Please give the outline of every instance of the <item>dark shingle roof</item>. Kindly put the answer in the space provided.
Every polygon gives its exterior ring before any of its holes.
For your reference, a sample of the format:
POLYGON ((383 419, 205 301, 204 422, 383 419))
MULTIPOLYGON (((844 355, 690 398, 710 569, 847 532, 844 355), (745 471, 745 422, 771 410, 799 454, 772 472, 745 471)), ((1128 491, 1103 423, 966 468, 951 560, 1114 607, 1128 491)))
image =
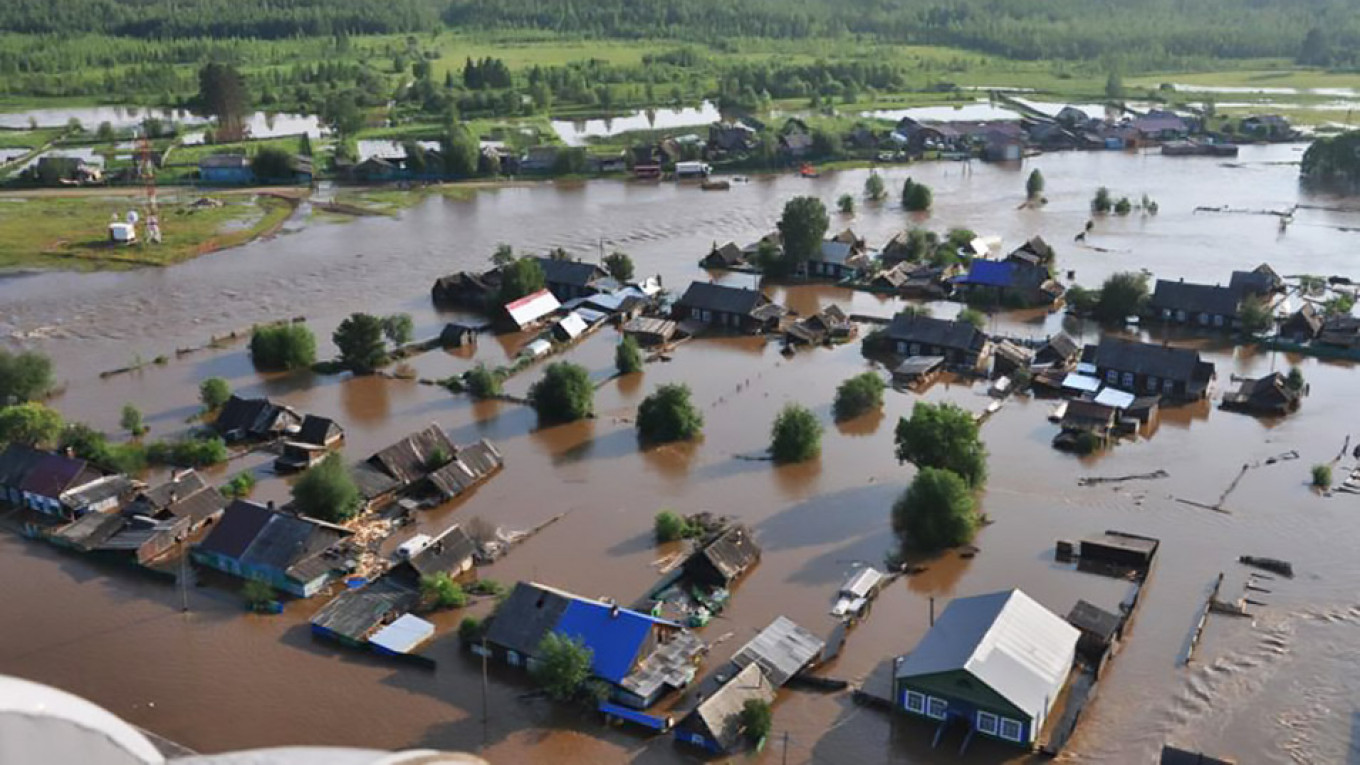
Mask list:
POLYGON ((407 437, 373 455, 368 462, 404 484, 409 484, 427 475, 430 458, 440 451, 448 457, 453 457, 457 452, 457 448, 438 425, 433 424, 423 430, 407 437))
POLYGON ((303 443, 321 445, 325 445, 329 439, 342 434, 340 426, 331 419, 310 414, 306 414, 303 420, 299 432, 293 440, 303 443))
POLYGON ((486 641, 527 656, 533 656, 541 641, 556 625, 571 599, 563 593, 531 583, 519 582, 509 596, 497 609, 486 634, 486 641))
POLYGON ((693 557, 705 559, 729 582, 737 578, 750 566, 760 558, 761 552, 760 547, 754 542, 750 529, 742 524, 731 526, 695 553, 693 557))
POLYGON ((1152 309, 1158 311, 1165 309, 1190 313, 1205 313, 1226 316, 1237 316, 1242 296, 1240 292, 1228 287, 1191 283, 1178 281, 1158 280, 1152 297, 1149 304, 1152 309))
POLYGON ((758 307, 768 301, 761 292, 752 290, 702 282, 693 282, 677 304, 688 308, 744 315, 749 315, 758 307))
POLYGON ((1198 351, 1126 340, 1110 337, 1101 338, 1094 356, 1096 366, 1139 375, 1149 375, 1176 380, 1188 381, 1198 379, 1206 379, 1213 374, 1213 364, 1202 364, 1198 351))
POLYGON ((476 544, 459 525, 455 524, 446 530, 428 545, 393 569, 408 569, 412 579, 418 581, 420 577, 437 573, 452 573, 476 553, 476 544))
POLYGON ((215 429, 224 434, 238 431, 247 435, 257 436, 266 434, 273 425, 279 414, 281 408, 264 398, 246 399, 233 395, 222 408, 214 424, 215 429))
POLYGON ((387 577, 382 577, 365 587, 344 592, 326 604, 309 620, 312 625, 358 642, 366 639, 371 631, 384 624, 388 618, 407 612, 419 602, 419 592, 387 577))
POLYGON ((608 275, 606 271, 598 265, 584 262, 537 257, 535 259, 543 270, 546 284, 561 284, 579 287, 589 286, 595 281, 608 275))
POLYGON ((1084 600, 1079 600, 1074 606, 1066 618, 1068 622, 1079 629, 1093 634, 1107 642, 1113 639, 1120 629, 1121 620, 1119 616, 1104 610, 1084 600))
POLYGON ((450 499, 459 495, 478 483, 503 465, 503 457, 490 442, 484 439, 478 443, 458 449, 452 461, 430 474, 429 479, 443 496, 450 499))
POLYGON ((15 443, 8 446, 0 456, 0 485, 17 487, 21 484, 28 473, 43 457, 44 453, 25 445, 15 443))
POLYGON ((269 521, 273 513, 265 506, 244 500, 235 500, 227 507, 221 520, 200 544, 200 549, 229 558, 240 558, 269 521))
POLYGON ((1250 294, 1265 295, 1283 288, 1284 284, 1282 279, 1269 264, 1263 263, 1250 271, 1234 271, 1231 276, 1229 288, 1244 294, 1250 294))
POLYGON ((1065 332, 1058 332, 1049 338, 1045 345, 1039 349, 1038 355, 1054 357, 1061 359, 1067 359, 1076 355, 1081 348, 1074 339, 1065 332))
POLYGON ((277 570, 299 581, 307 581, 331 568, 331 564, 321 559, 320 553, 333 545, 346 534, 340 528, 275 511, 253 502, 237 499, 226 509, 220 522, 200 545, 199 549, 259 567, 277 570))
POLYGON ((969 350, 979 350, 985 342, 984 334, 970 323, 962 321, 953 321, 903 313, 895 315, 886 333, 890 339, 931 345, 946 348, 969 350))
POLYGON ((56 454, 44 454, 29 468, 20 485, 22 490, 42 497, 57 498, 64 492, 100 477, 98 472, 89 466, 85 461, 56 454))

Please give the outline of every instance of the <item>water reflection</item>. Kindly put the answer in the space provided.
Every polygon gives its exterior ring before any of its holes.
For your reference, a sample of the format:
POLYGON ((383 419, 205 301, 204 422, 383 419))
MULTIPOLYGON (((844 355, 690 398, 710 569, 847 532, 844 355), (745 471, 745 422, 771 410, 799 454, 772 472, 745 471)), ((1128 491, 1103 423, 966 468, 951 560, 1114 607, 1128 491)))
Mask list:
POLYGON ((346 420, 369 425, 375 425, 386 421, 390 414, 390 400, 389 381, 374 375, 354 376, 342 380, 340 390, 340 402, 346 420))

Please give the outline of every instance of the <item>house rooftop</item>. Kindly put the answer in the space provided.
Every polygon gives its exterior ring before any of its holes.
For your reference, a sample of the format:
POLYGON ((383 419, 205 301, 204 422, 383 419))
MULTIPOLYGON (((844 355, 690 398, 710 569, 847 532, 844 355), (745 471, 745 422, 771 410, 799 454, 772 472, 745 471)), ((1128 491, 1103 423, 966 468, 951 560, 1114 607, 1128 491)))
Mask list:
POLYGON ((964 321, 939 319, 933 317, 917 315, 903 312, 895 315, 887 331, 887 336, 892 339, 946 348, 973 350, 980 348, 985 341, 985 336, 972 324, 964 321))
POLYGON ((1094 359, 1098 367, 1141 375, 1150 375, 1168 379, 1187 381, 1206 381, 1213 375, 1213 365, 1201 361, 1199 353, 1193 350, 1133 341, 1112 337, 1103 337, 1095 350, 1094 359))
POLYGON ((741 735, 741 712, 747 701, 758 700, 767 703, 774 702, 776 691, 759 667, 754 663, 748 665, 732 677, 710 696, 699 704, 690 714, 708 730, 723 750, 731 750, 739 740, 741 735))
POLYGON ((742 668, 750 664, 757 664, 775 687, 780 687, 820 655, 825 644, 822 639, 785 617, 780 616, 738 651, 733 658, 733 662, 742 668))
POLYGON ((692 282, 677 304, 694 309, 743 315, 749 315, 762 305, 768 303, 768 299, 759 291, 746 288, 740 288, 704 282, 692 282))
POLYGON ((1154 310, 1183 311, 1187 313, 1205 313, 1230 317, 1238 315, 1243 293, 1233 288, 1180 281, 1158 280, 1148 305, 1154 310))
POLYGON ((586 287, 591 285, 596 281, 607 276, 607 272, 599 265, 585 262, 541 257, 534 258, 543 270, 546 284, 561 284, 579 287, 586 287))

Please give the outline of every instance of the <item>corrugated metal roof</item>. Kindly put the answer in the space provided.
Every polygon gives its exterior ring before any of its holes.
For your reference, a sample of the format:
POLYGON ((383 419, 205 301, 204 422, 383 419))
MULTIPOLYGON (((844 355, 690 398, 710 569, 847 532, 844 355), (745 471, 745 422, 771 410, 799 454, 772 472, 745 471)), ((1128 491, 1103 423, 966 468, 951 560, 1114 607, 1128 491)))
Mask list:
POLYGON ((564 317, 559 321, 557 326, 568 339, 574 339, 580 336, 586 331, 587 327, 586 322, 577 313, 573 312, 564 317))
POLYGON ((1095 403, 1121 410, 1127 408, 1132 405, 1136 397, 1133 394, 1110 387, 1106 387, 1097 394, 1094 399, 1095 403))
POLYGON ((821 653, 825 643, 820 638, 785 617, 780 616, 737 652, 732 661, 742 668, 752 663, 758 664, 775 687, 780 687, 821 653))
POLYGON ((1079 631, 1018 589, 953 600, 916 649, 899 662, 896 675, 900 679, 964 670, 1037 720, 1043 719, 1064 685, 1071 666, 1079 631))
POLYGON ((512 321, 519 327, 523 327, 533 323, 552 313, 560 308, 560 304, 556 297, 548 290, 544 289, 506 305, 506 309, 512 321))
POLYGON ((691 712, 691 716, 680 724, 684 727, 703 727, 724 751, 730 749, 737 743, 741 733, 740 714, 746 702, 753 699, 770 703, 775 699, 776 691, 758 666, 751 664, 740 671, 691 712))
POLYGON ((432 623, 410 614, 405 614, 392 623, 384 627, 369 638, 370 643, 393 653, 408 653, 434 635, 435 627, 432 623))
POLYGON ((1078 372, 1073 372, 1066 375, 1062 383, 1062 387, 1071 389, 1083 392, 1092 393, 1100 389, 1101 382, 1098 378, 1078 372))
POLYGON ((868 597, 883 579, 884 575, 872 566, 867 566, 854 573, 850 578, 841 588, 840 592, 855 597, 868 597))
POLYGON ((592 651, 592 674, 611 682, 619 683, 630 674, 652 629, 662 621, 641 613, 603 603, 573 598, 567 605, 553 630, 569 638, 578 639, 592 651))

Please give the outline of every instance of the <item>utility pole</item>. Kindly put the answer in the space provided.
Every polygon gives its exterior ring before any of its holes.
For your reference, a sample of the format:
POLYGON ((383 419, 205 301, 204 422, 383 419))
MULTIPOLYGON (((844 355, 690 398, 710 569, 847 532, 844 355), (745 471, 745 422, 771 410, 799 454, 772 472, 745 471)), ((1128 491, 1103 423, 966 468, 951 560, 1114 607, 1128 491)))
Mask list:
POLYGON ((488 652, 484 635, 481 642, 482 666, 482 728, 483 738, 482 745, 483 751, 488 744, 488 722, 489 718, 488 707, 488 652))
POLYGON ((182 607, 182 613, 188 614, 189 608, 187 589, 187 580, 189 571, 188 562, 189 552, 185 543, 182 539, 180 546, 181 551, 179 580, 180 584, 182 607))
POLYGON ((789 732, 786 730, 783 735, 782 765, 787 765, 788 761, 789 741, 789 732))

